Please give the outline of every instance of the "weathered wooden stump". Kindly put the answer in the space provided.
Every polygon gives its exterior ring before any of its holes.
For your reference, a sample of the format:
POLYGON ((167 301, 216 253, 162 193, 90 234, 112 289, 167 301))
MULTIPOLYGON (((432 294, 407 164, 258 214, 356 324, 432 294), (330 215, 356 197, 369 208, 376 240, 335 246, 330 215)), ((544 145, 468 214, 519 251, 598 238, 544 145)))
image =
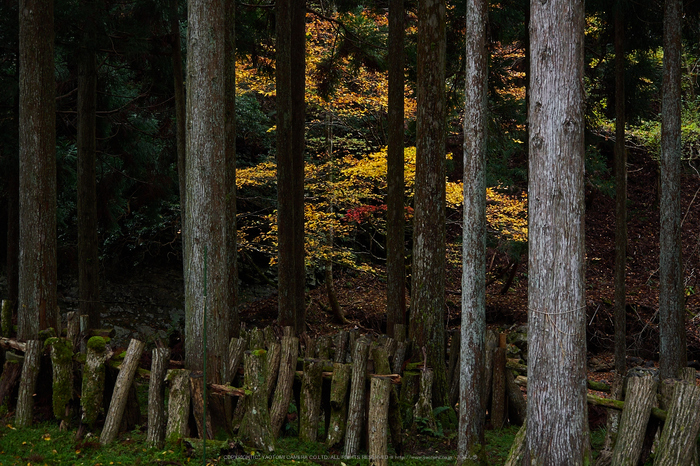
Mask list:
POLYGON ((0 407, 10 400, 13 391, 20 377, 22 370, 22 365, 17 358, 7 359, 4 364, 2 373, 0 376, 0 407))
POLYGON ((229 367, 228 371, 229 375, 229 380, 224 381, 225 384, 230 384, 234 382, 234 378, 238 373, 239 368, 243 360, 243 355, 246 348, 246 340, 243 336, 239 338, 231 338, 229 345, 229 367))
POLYGON ((633 466, 637 464, 641 453, 647 424, 651 414, 651 410, 656 401, 657 383, 651 375, 646 375, 642 377, 632 377, 628 380, 624 408, 622 412, 619 429, 612 456, 612 464, 621 466, 628 465, 633 466))
POLYGON ((506 424, 506 378, 505 374, 506 368, 506 348, 499 347, 494 350, 493 363, 492 394, 490 416, 492 425, 494 429, 501 429, 506 424))
POLYGON ((54 337, 46 340, 45 344, 51 346, 51 354, 53 381, 52 393, 53 409, 54 416, 61 421, 60 426, 60 430, 67 430, 70 417, 70 402, 73 396, 73 365, 72 361, 73 353, 73 342, 64 338, 54 337))
POLYGON ((22 371, 20 382, 15 420, 16 426, 21 428, 30 426, 32 422, 35 390, 40 367, 40 361, 43 348, 43 341, 39 340, 30 340, 26 342, 26 349, 22 371))
POLYGON ((166 383, 170 385, 168 407, 168 417, 166 427, 166 442, 173 443, 188 436, 189 432, 188 424, 190 412, 190 404, 191 400, 189 380, 190 376, 190 371, 183 369, 174 369, 167 372, 166 379, 166 383))
POLYGON ((329 448, 341 442, 345 434, 347 417, 347 410, 348 390, 352 368, 351 364, 335 363, 333 373, 331 385, 330 401, 331 411, 329 427, 326 437, 326 441, 329 448))
MULTIPOLYGON (((81 397, 80 401, 82 410, 81 423, 92 429, 99 416, 103 410, 103 400, 105 385, 105 363, 108 357, 105 338, 99 337, 92 337, 87 344, 87 351, 86 360, 83 370, 83 375, 81 387, 81 397)), ((74 348, 78 347, 75 341, 71 340, 74 348)))
MULTIPOLYGON (((609 466, 612 461, 612 451, 614 447, 614 443, 619 431, 621 412, 614 409, 607 409, 606 434, 603 447, 596 461, 596 466, 609 466)), ((622 400, 622 394, 623 377, 619 374, 615 372, 613 381, 611 385, 611 394, 613 399, 622 400)))
POLYGON ((688 466, 692 461, 698 433, 700 429, 700 387, 684 382, 678 382, 675 386, 670 402, 667 419, 662 431, 656 451, 654 463, 655 466, 688 466))
POLYGON ((213 439, 213 431, 211 421, 211 416, 207 416, 205 427, 203 418, 207 401, 204 396, 204 380, 202 372, 193 372, 190 373, 190 385, 192 409, 197 429, 197 434, 200 439, 213 439))
POLYGON ((80 327, 79 314, 73 311, 66 314, 66 322, 67 338, 72 342, 73 346, 73 351, 76 352, 80 351, 80 327))
POLYGON ((170 356, 170 348, 153 348, 152 355, 151 371, 149 383, 147 444, 153 447, 162 448, 165 438, 165 434, 166 418, 164 408, 165 382, 165 377, 170 356))
POLYGON ((406 352, 409 344, 405 341, 397 341, 397 346, 392 362, 392 372, 400 375, 403 371, 403 366, 405 359, 406 352))
POLYGON ((269 401, 273 393, 277 380, 280 367, 281 355, 281 347, 280 342, 270 342, 268 348, 267 375, 266 382, 266 393, 269 401))
POLYGON ((410 428, 414 421, 414 412, 413 408, 416 402, 417 402, 420 385, 421 374, 419 371, 407 370, 402 373, 402 382, 400 392, 400 401, 399 405, 401 409, 401 415, 404 428, 410 428))
POLYGON ((348 331, 342 330, 338 332, 335 338, 335 346, 336 348, 334 358, 334 362, 341 363, 345 363, 347 358, 347 354, 349 341, 349 336, 348 331))
POLYGON ((305 360, 301 391, 299 415, 299 440, 305 442, 315 442, 317 437, 321 406, 322 376, 322 370, 323 364, 321 360, 314 359, 305 360))
POLYGON ((133 383, 135 374, 138 367, 139 360, 146 344, 136 339, 132 339, 127 349, 126 355, 119 372, 106 417, 105 422, 100 439, 100 444, 105 445, 111 442, 116 438, 118 431, 126 405, 128 395, 133 383))
POLYGON ((350 398, 348 412, 348 417, 344 450, 345 456, 352 456, 356 455, 359 449, 364 421, 366 400, 366 375, 369 344, 365 339, 361 338, 356 341, 353 352, 353 364, 350 393, 350 398))
POLYGON ((389 377, 378 375, 372 375, 371 382, 369 408, 368 418, 369 422, 368 428, 369 432, 369 444, 368 449, 370 465, 383 466, 388 466, 388 437, 387 433, 389 408, 389 395, 391 387, 391 381, 389 377))
POLYGON ((419 396, 414 408, 414 429, 416 421, 420 419, 425 422, 428 428, 434 431, 436 430, 436 421, 433 414, 432 399, 432 388, 434 376, 432 369, 425 368, 421 373, 419 396))
POLYGON ((448 371, 449 401, 449 405, 454 407, 459 400, 460 372, 460 354, 461 350, 460 346, 461 342, 461 335, 460 331, 454 331, 451 338, 448 371))
MULTIPOLYGON (((399 404, 399 395, 396 387, 391 386, 389 390, 389 403, 388 420, 391 436, 392 444, 397 454, 401 455, 403 451, 403 444, 402 421, 401 412, 399 404)), ((373 350, 373 357, 375 365, 375 373, 379 375, 390 375, 389 355, 384 347, 380 347, 373 350)))
POLYGON ((299 341, 296 337, 290 336, 286 336, 282 338, 281 347, 281 354, 277 386, 275 391, 270 409, 271 427, 274 436, 278 436, 286 418, 292 394, 296 364, 299 348, 299 341))
POLYGON ((274 452, 274 442, 275 438, 271 430, 269 409, 265 381, 267 373, 267 352, 261 349, 245 352, 244 359, 244 373, 246 393, 245 404, 245 413, 240 428, 239 435, 244 444, 266 452, 274 452))

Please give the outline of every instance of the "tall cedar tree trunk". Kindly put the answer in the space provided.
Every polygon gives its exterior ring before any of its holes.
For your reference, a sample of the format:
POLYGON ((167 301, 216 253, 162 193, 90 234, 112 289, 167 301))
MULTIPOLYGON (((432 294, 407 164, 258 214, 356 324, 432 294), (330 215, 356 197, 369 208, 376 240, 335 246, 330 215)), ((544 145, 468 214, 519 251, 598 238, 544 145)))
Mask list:
POLYGON ((228 350, 229 334, 228 269, 226 255, 226 237, 227 233, 226 190, 225 89, 225 9, 223 0, 191 0, 188 6, 187 114, 186 213, 184 245, 185 273, 185 362, 188 369, 198 371, 203 369, 205 353, 207 360, 207 383, 221 383, 228 350), (206 324, 206 345, 205 340, 205 320, 206 324))
POLYGON ((586 398, 586 362, 584 268, 584 132, 583 45, 584 5, 582 0, 552 0, 546 3, 532 2, 530 29, 531 37, 531 100, 529 108, 530 133, 529 148, 529 217, 528 390, 526 451, 524 464, 553 465, 575 465, 588 464, 590 456, 586 398))
POLYGON ((177 162, 181 215, 181 231, 185 232, 186 202, 186 113, 186 109, 182 54, 181 47, 181 39, 179 23, 178 4, 178 0, 171 0, 170 5, 170 15, 171 39, 172 43, 171 56, 173 70, 174 90, 176 133, 177 162))
MULTIPOLYGON (((99 267, 97 225, 96 184, 96 90, 97 73, 94 45, 95 38, 94 29, 94 13, 87 16, 84 43, 79 55, 78 97, 77 151, 78 155, 77 184, 78 237, 80 314, 88 316, 90 328, 100 328, 99 279, 99 267)), ((88 0, 83 5, 91 14, 94 10, 94 1, 88 0)))
POLYGON ((276 78, 277 86, 277 171, 278 193, 278 247, 279 325, 294 327, 297 334, 304 332, 305 318, 304 294, 305 280, 304 257, 304 164, 303 153, 304 149, 305 47, 305 0, 281 0, 276 3, 276 36, 277 58, 276 78))
POLYGON ((487 143, 487 77, 488 73, 486 41, 486 27, 488 19, 488 2, 484 0, 468 0, 466 16, 466 57, 464 143, 464 196, 462 262, 462 311, 460 369, 460 421, 458 438, 460 458, 470 458, 477 453, 484 442, 485 405, 484 374, 484 356, 486 321, 485 316, 486 197, 485 166, 487 143))
POLYGON ((661 378, 677 377, 679 369, 687 364, 682 278, 681 243, 680 163, 681 159, 681 38, 682 5, 680 0, 666 0, 664 16, 664 43, 662 103, 661 166, 660 234, 660 292, 659 296, 660 318, 660 355, 659 360, 661 378))
POLYGON ((17 305, 19 282, 19 206, 19 181, 18 160, 13 157, 9 162, 10 168, 7 174, 7 255, 6 269, 8 299, 12 302, 15 309, 17 305))
POLYGON ((615 34, 614 38, 615 56, 615 112, 616 116, 615 167, 616 201, 615 270, 615 307, 614 311, 615 343, 615 367, 618 373, 624 375, 626 371, 626 282, 627 232, 627 155, 625 145, 625 90, 624 86, 625 70, 625 36, 622 0, 618 0, 614 8, 615 34))
POLYGON ((404 53, 403 49, 404 35, 404 0, 390 0, 389 7, 388 82, 388 141, 387 164, 387 328, 387 335, 394 337, 394 324, 405 324, 406 303, 405 298, 405 270, 404 193, 404 53))
MULTIPOLYGON (((237 211, 236 206, 236 152, 235 77, 235 0, 225 0, 225 32, 225 61, 226 65, 225 76, 225 136, 226 186, 227 191, 226 202, 226 242, 226 253, 228 273, 228 283, 226 287, 229 294, 228 299, 231 337, 240 337, 240 321, 238 311, 238 284, 236 218, 237 211)), ((229 380, 229 373, 224 380, 229 380)), ((223 368, 228 368, 226 363, 223 368)))
POLYGON ((414 348, 415 360, 421 359, 423 346, 427 351, 427 362, 434 372, 433 407, 446 406, 448 391, 444 358, 445 348, 444 314, 445 310, 445 90, 445 0, 421 0, 419 4, 418 25, 418 71, 415 197, 411 308, 409 330, 409 338, 415 342, 414 348))
POLYGON ((54 38, 53 0, 20 0, 19 29, 20 70, 19 74, 20 112, 19 116, 20 174, 20 222, 19 283, 18 310, 18 339, 29 339, 37 337, 40 329, 56 327, 57 317, 56 202, 55 117, 54 38))

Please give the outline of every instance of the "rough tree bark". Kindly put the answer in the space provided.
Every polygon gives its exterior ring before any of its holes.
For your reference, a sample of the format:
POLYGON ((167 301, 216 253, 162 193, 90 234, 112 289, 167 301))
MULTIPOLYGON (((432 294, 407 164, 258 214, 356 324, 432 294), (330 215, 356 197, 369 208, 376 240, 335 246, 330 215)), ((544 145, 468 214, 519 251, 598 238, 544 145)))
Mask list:
POLYGON ((187 106, 186 212, 184 243, 185 279, 185 361, 188 370, 203 371, 205 356, 207 360, 207 383, 220 383, 226 374, 230 326, 220 323, 230 323, 229 272, 227 257, 227 235, 236 233, 227 231, 226 197, 229 193, 226 183, 227 164, 226 159, 225 118, 225 9, 223 0, 195 0, 188 3, 187 106))
POLYGON ((19 144, 20 148, 19 211, 20 238, 18 308, 18 338, 25 339, 37 338, 40 329, 56 327, 57 319, 56 200, 55 119, 54 23, 53 0, 21 0, 19 12, 19 144))
POLYGON ((488 18, 488 2, 484 0, 467 0, 467 13, 464 142, 464 196, 462 262, 462 313, 460 363, 459 429, 458 434, 459 462, 470 461, 485 463, 481 447, 484 442, 485 403, 486 391, 484 387, 485 357, 484 353, 486 324, 485 313, 486 198, 485 169, 487 142, 487 74, 486 25, 488 18))
POLYGON ((304 147, 305 45, 305 0, 281 0, 276 3, 276 29, 277 65, 276 69, 277 95, 277 141, 278 225, 279 325, 294 327, 297 336, 304 331, 305 316, 304 295, 305 280, 304 257, 304 201, 303 196, 304 164, 303 155, 304 147))
POLYGON ((548 465, 581 465, 590 461, 586 398, 586 362, 584 270, 585 257, 584 240, 584 192, 583 43, 584 9, 582 0, 553 0, 531 3, 530 37, 531 41, 531 96, 529 108, 530 135, 529 140, 529 212, 528 401, 525 463, 548 465))
POLYGON ((681 245, 681 227, 680 168, 682 146, 681 141, 681 42, 682 4, 680 0, 666 0, 664 15, 664 42, 662 100, 661 158, 660 243, 659 324, 660 340, 659 363, 661 379, 677 377, 679 370, 687 364, 682 276, 681 245))
POLYGON ((387 274, 387 335, 394 337, 394 324, 405 324, 406 303, 405 298, 405 275, 404 188, 404 50, 403 46, 404 36, 404 0, 390 0, 389 5, 388 82, 388 138, 387 161, 387 274))
POLYGON ((411 309, 409 327, 409 339, 415 343, 412 353, 422 359, 422 347, 427 349, 427 365, 434 370, 434 407, 446 406, 448 393, 444 356, 445 340, 444 316, 445 302, 445 59, 445 0, 420 0, 418 8, 418 68, 415 193, 414 200, 415 207, 411 288, 411 309))

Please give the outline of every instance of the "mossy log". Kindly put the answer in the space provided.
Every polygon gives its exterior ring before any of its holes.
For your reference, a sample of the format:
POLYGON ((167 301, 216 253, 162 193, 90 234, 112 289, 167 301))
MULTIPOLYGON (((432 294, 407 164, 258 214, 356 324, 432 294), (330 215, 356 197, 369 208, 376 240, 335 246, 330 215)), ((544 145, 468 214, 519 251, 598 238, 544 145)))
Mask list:
POLYGON ((389 396, 391 384, 389 379, 380 375, 375 375, 371 377, 370 399, 369 403, 368 420, 369 442, 368 449, 370 465, 383 466, 388 466, 388 437, 387 433, 389 408, 389 396))
POLYGON ((131 388, 141 355, 145 346, 144 342, 132 338, 127 349, 126 355, 119 372, 107 413, 104 426, 100 438, 100 443, 103 445, 110 443, 116 438, 122 419, 126 405, 129 392, 131 388))
POLYGON ((700 387, 680 380, 675 386, 671 400, 667 419, 661 434, 655 455, 654 466, 688 466, 692 462, 698 434, 700 427, 700 387))
POLYGON ((352 369, 352 364, 335 363, 331 385, 330 400, 331 411, 329 428, 326 437, 327 446, 330 448, 341 442, 346 432, 348 391, 352 369))
POLYGON ((52 391, 53 413, 56 418, 61 421, 61 430, 68 430, 67 423, 71 417, 70 408, 70 402, 73 397, 73 343, 69 339, 54 337, 46 340, 45 344, 51 347, 51 355, 53 380, 52 391))
POLYGON ((26 352, 26 343, 13 339, 5 337, 0 337, 0 347, 4 349, 8 349, 15 350, 23 352, 26 352))
POLYGON ((657 384, 652 375, 646 375, 642 377, 632 377, 628 380, 625 401, 625 406, 621 418, 618 434, 612 454, 612 464, 623 466, 628 465, 633 466, 637 464, 642 450, 646 428, 656 396, 657 384))
POLYGON ((5 405, 10 399, 13 391, 18 381, 19 381, 22 370, 22 364, 16 359, 9 359, 4 362, 2 374, 0 376, 0 406, 5 405))
POLYGON ((365 423, 366 389, 366 373, 369 345, 368 341, 363 338, 359 338, 355 343, 353 350, 353 363, 349 402, 348 409, 348 416, 344 449, 344 456, 355 456, 359 450, 362 433, 362 428, 365 423))
POLYGON ((505 466, 520 466, 523 464, 523 460, 525 452, 526 430, 526 421, 518 431, 511 446, 508 457, 504 465, 505 466))
POLYGON ((436 430, 436 422, 433 414, 432 399, 432 390, 434 375, 432 369, 426 368, 421 373, 420 386, 418 400, 414 407, 414 430, 417 426, 416 423, 419 419, 425 422, 428 428, 434 431, 436 430))
MULTIPOLYGON (((618 410, 618 411, 622 411, 624 408, 625 402, 608 398, 604 398, 588 393, 587 396, 587 403, 596 405, 618 410)), ((651 409, 651 415, 656 419, 665 422, 667 417, 667 411, 655 407, 651 409)))
POLYGON ((270 419, 265 382, 267 374, 267 354, 265 350, 258 349, 253 351, 246 351, 244 357, 244 370, 245 386, 247 395, 244 400, 245 413, 240 426, 239 436, 244 444, 255 449, 268 453, 274 451, 274 444, 275 438, 271 430, 270 419))
POLYGON ((44 345, 42 340, 30 340, 26 342, 26 349, 20 382, 15 419, 15 423, 18 428, 29 427, 32 423, 35 389, 40 367, 40 360, 44 345))
POLYGON ((206 402, 204 392, 204 381, 202 372, 193 372, 190 373, 190 385, 192 409, 197 429, 197 434, 199 438, 213 439, 213 432, 210 415, 206 417, 206 429, 205 427, 203 418, 205 413, 205 404, 206 402))
POLYGON ((321 406, 322 376, 322 362, 316 359, 307 359, 305 363, 301 391, 299 415, 299 440, 303 442, 315 442, 317 437, 321 406))
POLYGON ((243 337, 239 338, 232 338, 229 343, 229 380, 224 381, 226 385, 233 383, 236 375, 243 360, 243 355, 246 348, 246 339, 243 337))
POLYGON ((296 337, 290 336, 283 336, 281 344, 281 353, 277 386, 274 393, 270 410, 270 422, 272 432, 274 436, 278 436, 286 418, 292 394, 296 364, 299 348, 299 341, 296 337))
POLYGON ((493 361, 492 395, 491 402, 491 408, 490 413, 491 423, 494 429, 500 429, 504 427, 506 423, 506 378, 505 374, 506 368, 506 348, 499 347, 494 350, 493 361))
POLYGON ((2 336, 8 338, 11 336, 12 324, 12 313, 14 305, 14 302, 10 300, 2 300, 2 305, 0 313, 0 331, 2 336))
POLYGON ((166 419, 164 409, 165 381, 165 377, 170 356, 170 348, 154 348, 152 352, 151 375, 149 383, 147 444, 156 448, 162 448, 165 438, 165 427, 166 419))
MULTIPOLYGON (((86 360, 83 370, 80 401, 82 410, 81 423, 92 429, 103 409, 103 399, 105 387, 105 364, 108 354, 104 341, 101 337, 93 337, 88 342, 86 360)), ((72 339, 71 342, 76 347, 72 339)))
POLYGON ((267 365, 266 392, 268 400, 272 397, 277 380, 279 371, 281 358, 281 344, 277 341, 269 343, 267 356, 268 358, 267 365))
POLYGON ((167 371, 166 382, 169 386, 168 413, 168 417, 166 427, 166 442, 173 443, 188 436, 189 432, 188 424, 190 412, 190 404, 191 400, 189 379, 191 373, 185 369, 175 369, 167 371))

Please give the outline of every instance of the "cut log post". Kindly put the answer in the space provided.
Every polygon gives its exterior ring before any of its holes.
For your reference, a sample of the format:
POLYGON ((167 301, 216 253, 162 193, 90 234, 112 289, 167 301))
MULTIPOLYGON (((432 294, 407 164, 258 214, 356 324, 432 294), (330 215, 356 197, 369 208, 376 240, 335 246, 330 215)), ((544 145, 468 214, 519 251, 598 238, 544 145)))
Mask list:
POLYGON ((86 353, 87 349, 86 344, 88 338, 87 338, 89 331, 89 315, 79 315, 80 330, 81 336, 79 340, 80 348, 80 353, 86 353))
POLYGON ((687 466, 691 464, 700 427, 700 387, 684 382, 678 382, 675 386, 671 400, 667 419, 661 434, 655 455, 654 466, 687 466))
POLYGON ((403 364, 404 364, 407 347, 407 342, 403 341, 397 341, 397 346, 392 362, 392 372, 400 375, 403 371, 403 364))
POLYGON ((366 375, 369 344, 366 339, 361 338, 356 341, 353 351, 353 363, 349 403, 348 408, 348 418, 344 450, 344 456, 355 456, 359 450, 365 416, 366 396, 366 375))
POLYGON ((426 423, 425 424, 429 430, 436 431, 436 422, 433 414, 432 399, 432 388, 434 376, 432 369, 426 368, 421 372, 420 387, 418 398, 414 408, 414 428, 416 428, 416 422, 419 420, 426 423))
POLYGON ((508 415, 512 423, 522 426, 524 424, 527 410, 526 405, 526 401, 518 385, 516 385, 514 375, 512 371, 507 368, 505 372, 506 382, 506 390, 508 405, 508 415))
POLYGON ((72 341, 64 338, 54 337, 46 340, 45 344, 51 346, 51 355, 53 379, 52 393, 53 409, 54 416, 61 421, 60 426, 60 430, 67 430, 69 421, 71 416, 70 409, 70 402, 73 397, 73 356, 72 341))
POLYGON ((165 377, 170 356, 170 348, 153 348, 152 355, 151 373, 149 383, 147 444, 156 448, 162 448, 165 438, 165 427, 166 419, 164 409, 165 377))
POLYGON ((73 351, 78 352, 80 348, 80 329, 79 314, 73 311, 66 314, 66 319, 67 323, 66 326, 67 332, 66 334, 68 339, 72 342, 73 346, 73 351))
POLYGON ((9 338, 11 337, 12 325, 12 312, 14 305, 13 301, 7 300, 2 300, 2 307, 0 313, 0 331, 2 336, 9 338))
POLYGON ((345 363, 347 358, 346 354, 348 350, 349 335, 347 331, 342 330, 338 332, 335 338, 335 348, 334 362, 339 363, 345 363))
MULTIPOLYGON (((618 437, 621 412, 614 409, 607 409, 606 433, 603 447, 596 461, 596 466, 610 466, 612 462, 612 455, 615 439, 618 437)), ((618 400, 622 399, 623 378, 619 373, 614 373, 614 377, 611 388, 611 392, 612 398, 618 400)))
POLYGON ((247 395, 244 400, 245 412, 240 428, 239 435, 245 445, 267 452, 273 452, 275 438, 271 430, 269 409, 265 381, 267 373, 267 354, 265 350, 258 349, 253 351, 246 351, 244 358, 244 376, 247 395))
POLYGON ((455 406, 459 399, 460 369, 460 350, 461 335, 459 331, 453 332, 450 344, 450 350, 448 370, 449 402, 449 406, 455 406))
POLYGON ((348 350, 346 356, 346 360, 343 362, 351 364, 353 363, 353 359, 356 342, 360 337, 359 332, 356 328, 348 332, 348 350))
POLYGON ((20 428, 28 427, 32 424, 34 399, 36 384, 39 373, 41 355, 43 348, 43 341, 39 340, 30 340, 26 342, 26 349, 20 382, 15 420, 16 426, 20 428))
POLYGON ((420 385, 421 372, 417 371, 403 371, 400 394, 400 399, 401 415, 404 428, 408 428, 414 423, 414 414, 413 407, 417 401, 420 385))
POLYGON ((213 439, 213 432, 211 422, 211 416, 207 416, 206 421, 206 428, 205 428, 203 419, 206 400, 204 398, 204 387, 203 372, 190 372, 190 385, 192 409, 197 429, 197 436, 201 439, 213 439))
POLYGON ((243 337, 239 338, 231 338, 229 345, 229 380, 224 381, 227 384, 232 384, 241 364, 243 360, 243 355, 246 348, 246 339, 243 337))
POLYGON ((326 440, 327 446, 330 448, 341 442, 345 434, 347 417, 348 391, 352 369, 352 364, 334 363, 334 367, 333 376, 331 384, 330 400, 331 412, 329 428, 327 433, 326 440))
POLYGON ((632 377, 628 380, 625 401, 625 406, 621 417, 619 431, 612 454, 612 464, 623 466, 627 465, 635 466, 638 462, 642 449, 646 429, 656 397, 657 383, 651 375, 646 375, 642 377, 632 377))
POLYGON ((248 346, 249 350, 253 351, 259 349, 266 349, 265 344, 265 338, 264 331, 259 328, 252 328, 248 334, 249 342, 248 346))
POLYGON ((485 357, 484 365, 485 369, 485 392, 484 394, 488 409, 490 409, 488 402, 491 398, 493 375, 493 359, 494 351, 498 346, 498 342, 499 338, 497 333, 493 329, 488 329, 486 332, 484 353, 485 357))
POLYGON ((270 415, 271 429, 274 436, 278 436, 286 418, 292 394, 296 364, 299 348, 299 341, 296 337, 290 336, 286 336, 282 338, 281 347, 281 355, 279 369, 278 380, 270 409, 270 415))
POLYGON ((7 359, 4 364, 2 373, 0 376, 0 406, 7 404, 8 406, 14 388, 19 380, 22 369, 22 364, 16 359, 7 359))
POLYGON ((310 336, 305 332, 301 336, 302 345, 304 349, 303 354, 303 359, 312 359, 316 357, 317 351, 317 343, 315 339, 310 336))
POLYGON ((499 347, 494 350, 493 364, 492 400, 490 413, 491 423, 494 429, 500 429, 504 427, 506 420, 506 391, 505 393, 506 379, 505 375, 506 367, 506 348, 499 347))
MULTIPOLYGON (((401 456, 403 452, 403 444, 402 421, 401 412, 399 404, 399 396, 397 388, 392 385, 389 391, 389 403, 388 420, 390 429, 392 444, 397 455, 401 456)), ((375 364, 375 374, 388 376, 391 372, 389 362, 389 357, 388 353, 384 347, 379 347, 374 349, 372 353, 375 364)))
MULTIPOLYGON (((103 410, 103 400, 105 385, 105 363, 109 355, 107 349, 105 339, 101 337, 92 337, 88 342, 86 360, 83 370, 83 374, 80 399, 82 411, 81 423, 92 429, 103 410)), ((71 340, 75 348, 80 345, 75 345, 75 341, 71 340)))
POLYGON ((405 342, 406 340, 406 329, 405 325, 401 324, 394 324, 394 333, 393 338, 398 342, 405 342))
POLYGON ((388 437, 387 433, 389 406, 389 395, 391 387, 391 383, 389 378, 379 375, 372 375, 371 382, 368 419, 369 443, 368 448, 370 465, 383 466, 388 466, 388 437))
POLYGON ((331 359, 330 356, 332 341, 331 337, 328 335, 323 335, 318 337, 317 341, 316 358, 320 359, 327 360, 331 359))
POLYGON ((273 342, 269 344, 268 353, 267 369, 266 388, 267 399, 270 400, 275 388, 280 367, 281 355, 281 346, 279 342, 273 342))
POLYGON ((188 436, 189 432, 188 424, 189 420, 191 400, 189 378, 190 380, 190 372, 185 369, 176 369, 167 371, 166 382, 170 386, 168 404, 168 418, 166 426, 166 441, 169 443, 174 443, 188 436))
POLYGON ((100 439, 100 443, 103 445, 110 443, 116 438, 118 431, 126 405, 130 388, 131 388, 141 355, 146 344, 136 339, 132 339, 127 349, 126 355, 120 369, 112 396, 100 439))
POLYGON ((306 359, 304 366, 304 372, 302 381, 299 414, 299 440, 303 442, 316 442, 321 408, 322 374, 322 361, 315 359, 306 359))

